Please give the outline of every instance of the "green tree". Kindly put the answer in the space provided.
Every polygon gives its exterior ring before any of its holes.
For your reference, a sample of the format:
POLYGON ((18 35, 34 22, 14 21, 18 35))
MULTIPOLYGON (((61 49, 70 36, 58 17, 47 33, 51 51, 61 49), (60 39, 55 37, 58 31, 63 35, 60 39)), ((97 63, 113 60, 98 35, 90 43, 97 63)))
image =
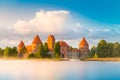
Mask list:
POLYGON ((4 50, 4 57, 9 57, 11 52, 11 48, 10 47, 6 47, 4 50))
POLYGON ((56 42, 54 46, 54 51, 53 49, 54 53, 54 56, 55 58, 59 58, 60 56, 60 46, 59 42, 56 42))
POLYGON ((41 43, 38 47, 38 52, 36 53, 36 57, 39 58, 44 58, 45 56, 44 52, 45 54, 44 49, 43 43, 42 45, 41 43))
POLYGON ((6 47, 4 50, 4 57, 13 57, 17 56, 17 48, 16 47, 10 48, 12 47, 6 47))
POLYGON ((94 45, 91 49, 89 55, 88 53, 88 57, 94 57, 94 56, 96 52, 96 47, 94 45))
POLYGON ((102 40, 98 43, 97 50, 98 57, 107 57, 106 53, 107 51, 107 42, 104 40, 102 40))
POLYGON ((22 47, 24 48, 21 48, 18 56, 21 57, 27 52, 27 51, 26 47, 22 47))
POLYGON ((1 48, 0 49, 0 56, 3 57, 4 50, 1 48))
POLYGON ((113 57, 120 57, 120 45, 117 41, 115 44, 114 42, 113 51, 113 57))
POLYGON ((44 46, 44 52, 47 53, 48 53, 49 49, 48 51, 48 45, 45 41, 44 46))
POLYGON ((47 52, 49 52, 48 45, 45 41, 44 46, 44 57, 47 58, 52 58, 52 55, 47 52))
POLYGON ((35 55, 36 54, 32 53, 28 55, 28 58, 35 58, 35 55))
POLYGON ((107 43, 107 48, 105 49, 107 49, 106 53, 107 57, 112 57, 113 53, 113 48, 114 44, 112 43, 107 43))
POLYGON ((11 48, 12 52, 11 50, 11 56, 16 57, 17 55, 17 47, 15 47, 11 48))

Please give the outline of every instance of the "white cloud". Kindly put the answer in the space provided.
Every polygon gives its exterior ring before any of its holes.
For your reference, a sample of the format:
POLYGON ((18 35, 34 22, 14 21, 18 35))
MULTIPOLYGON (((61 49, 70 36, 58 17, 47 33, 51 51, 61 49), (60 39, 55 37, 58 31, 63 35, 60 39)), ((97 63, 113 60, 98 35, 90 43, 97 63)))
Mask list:
POLYGON ((26 45, 32 42, 33 39, 37 32, 38 32, 39 35, 40 33, 40 37, 43 42, 46 41, 48 34, 53 33, 51 34, 55 35, 56 40, 60 40, 62 39, 66 41, 69 45, 76 47, 78 47, 78 45, 82 37, 86 37, 87 40, 90 45, 90 46, 95 45, 97 45, 98 41, 102 39, 104 39, 108 41, 113 42, 117 41, 120 42, 120 38, 117 36, 120 35, 120 30, 119 25, 114 25, 113 24, 114 28, 111 28, 111 26, 104 27, 89 25, 89 23, 87 22, 81 22, 82 20, 81 21, 76 19, 70 12, 65 10, 51 11, 46 11, 42 10, 38 12, 37 11, 35 17, 32 18, 27 20, 19 20, 14 24, 14 28, 13 26, 9 27, 1 27, 0 25, 0 42, 1 46, 0 47, 10 46, 14 46, 18 45, 19 41, 22 39, 25 43, 26 45))
POLYGON ((14 26, 15 31, 21 34, 28 34, 32 32, 34 33, 34 32, 49 33, 53 33, 62 32, 62 30, 63 30, 65 26, 64 25, 68 22, 70 17, 69 12, 69 11, 62 10, 56 11, 46 11, 42 10, 38 12, 37 11, 35 17, 32 19, 28 21, 22 20, 18 20, 14 26))

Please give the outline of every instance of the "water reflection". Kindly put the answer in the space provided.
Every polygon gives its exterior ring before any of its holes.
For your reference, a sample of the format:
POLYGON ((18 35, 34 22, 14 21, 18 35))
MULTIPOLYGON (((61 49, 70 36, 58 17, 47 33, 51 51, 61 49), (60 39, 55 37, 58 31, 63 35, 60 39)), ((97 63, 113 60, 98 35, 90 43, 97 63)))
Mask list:
POLYGON ((1 60, 0 63, 0 80, 120 80, 120 62, 84 62, 80 61, 74 62, 76 61, 42 61, 24 60, 1 60))

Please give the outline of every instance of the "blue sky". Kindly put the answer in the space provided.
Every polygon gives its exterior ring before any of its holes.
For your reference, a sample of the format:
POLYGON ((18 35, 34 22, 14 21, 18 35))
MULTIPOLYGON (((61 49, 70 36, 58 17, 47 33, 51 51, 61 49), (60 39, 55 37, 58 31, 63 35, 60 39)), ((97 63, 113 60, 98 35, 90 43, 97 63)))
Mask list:
POLYGON ((2 9, 9 10, 15 10, 15 11, 20 9, 21 10, 31 10, 31 9, 35 10, 40 8, 45 9, 49 9, 49 8, 53 9, 57 8, 55 9, 64 9, 69 10, 81 15, 94 21, 101 22, 99 23, 112 24, 119 24, 120 20, 120 15, 119 17, 120 11, 120 4, 119 6, 120 1, 118 0, 75 0, 77 1, 71 0, 64 0, 62 3, 61 0, 51 0, 53 1, 45 0, 0 0, 0 6, 2 9))
POLYGON ((48 34, 53 33, 59 39, 57 40, 63 39, 67 41, 70 45, 77 47, 79 42, 83 36, 86 37, 91 46, 97 44, 99 40, 104 39, 110 42, 116 42, 116 41, 120 42, 120 37, 119 39, 120 31, 120 4, 119 6, 120 1, 118 0, 70 0, 63 0, 65 1, 57 0, 9 0, 0 0, 0 26, 1 30, 0 39, 0 43, 6 42, 9 41, 8 44, 3 43, 5 44, 1 45, 1 47, 10 46, 16 46, 20 39, 23 39, 28 42, 28 41, 32 40, 32 39, 35 34, 35 31, 39 33, 43 41, 45 41, 48 34), (58 25, 56 21, 55 25, 52 21, 49 23, 49 18, 41 15, 52 16, 51 18, 58 19, 58 21, 62 24, 58 25), (38 24, 40 27, 45 27, 42 31, 38 26, 38 24), (30 26, 33 25, 36 30, 32 31, 33 27, 30 26), (37 21, 41 21, 40 24, 34 22, 37 21), (62 31, 55 32, 55 30, 59 30, 59 29, 62 31), (4 33, 3 35, 2 31, 6 31, 5 35, 4 33), (41 18, 47 18, 43 20, 43 23, 41 18), (51 26, 48 26, 45 24, 51 24, 51 26), (51 30, 50 31, 46 28, 51 28, 51 30), (48 22, 44 22, 44 20, 47 20, 48 22), (14 36, 9 36, 10 34, 14 36), (42 34, 47 33, 44 35, 42 34), (38 17, 37 15, 38 12, 38 17), (60 16, 62 17, 57 17, 60 16), (22 32, 23 34, 20 33, 22 32), (27 36, 28 38, 25 37, 27 36))

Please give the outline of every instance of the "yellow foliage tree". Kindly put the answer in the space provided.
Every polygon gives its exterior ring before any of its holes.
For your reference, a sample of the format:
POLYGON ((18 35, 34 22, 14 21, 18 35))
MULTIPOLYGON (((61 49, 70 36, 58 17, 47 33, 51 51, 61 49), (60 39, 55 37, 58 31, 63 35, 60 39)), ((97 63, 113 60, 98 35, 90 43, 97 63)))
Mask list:
POLYGON ((96 52, 94 55, 94 58, 98 58, 98 56, 96 52))

